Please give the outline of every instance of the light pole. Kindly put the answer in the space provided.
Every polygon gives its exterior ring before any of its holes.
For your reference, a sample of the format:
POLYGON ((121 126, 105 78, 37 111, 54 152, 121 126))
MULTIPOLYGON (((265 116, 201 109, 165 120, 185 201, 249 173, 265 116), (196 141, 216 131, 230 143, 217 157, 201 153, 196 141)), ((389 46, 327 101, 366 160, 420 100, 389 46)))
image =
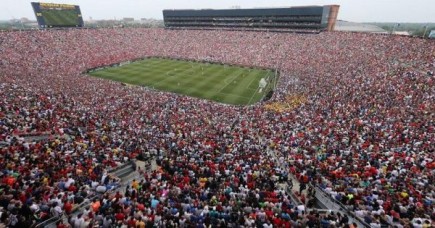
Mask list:
POLYGON ((392 33, 394 35, 396 28, 397 27, 401 26, 400 25, 400 23, 396 24, 393 26, 392 33))
POLYGON ((425 29, 423 34, 423 38, 424 40, 428 27, 428 25, 425 25, 425 29))

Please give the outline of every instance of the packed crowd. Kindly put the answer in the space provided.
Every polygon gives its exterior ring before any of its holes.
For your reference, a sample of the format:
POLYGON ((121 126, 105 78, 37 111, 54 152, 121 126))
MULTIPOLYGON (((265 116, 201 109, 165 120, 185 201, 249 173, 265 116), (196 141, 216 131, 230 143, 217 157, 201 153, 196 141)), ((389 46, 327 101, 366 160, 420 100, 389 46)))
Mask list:
POLYGON ((434 99, 435 43, 429 40, 385 35, 345 33, 298 34, 228 31, 195 31, 152 29, 100 29, 96 30, 73 30, 0 32, 0 204, 1 222, 11 227, 26 227, 58 214, 70 215, 72 207, 95 195, 98 189, 111 189, 119 183, 106 172, 143 152, 154 150, 166 155, 159 161, 160 169, 133 183, 125 192, 98 196, 84 213, 70 217, 71 227, 143 227, 152 225, 172 227, 203 226, 288 227, 351 227, 346 217, 336 213, 322 215, 291 204, 288 194, 280 188, 280 181, 290 172, 307 184, 318 186, 374 227, 383 225, 401 227, 430 227, 435 215, 434 202, 434 139, 434 99), (285 102, 288 96, 305 98, 290 110, 274 111, 265 108, 264 103, 243 107, 226 105, 184 96, 124 85, 88 76, 82 73, 87 69, 147 56, 157 56, 198 60, 208 60, 225 63, 278 69, 280 73, 279 83, 271 102, 285 102), (279 164, 271 160, 270 153, 279 158, 279 164))

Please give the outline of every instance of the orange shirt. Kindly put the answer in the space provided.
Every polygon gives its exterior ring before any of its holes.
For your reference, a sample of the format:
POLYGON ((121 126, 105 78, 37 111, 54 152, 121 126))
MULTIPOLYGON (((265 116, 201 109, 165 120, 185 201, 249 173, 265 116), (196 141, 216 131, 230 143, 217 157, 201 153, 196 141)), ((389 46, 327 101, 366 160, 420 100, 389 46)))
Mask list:
POLYGON ((93 205, 91 206, 94 212, 98 212, 98 211, 100 207, 101 206, 100 201, 97 201, 91 204, 93 205))

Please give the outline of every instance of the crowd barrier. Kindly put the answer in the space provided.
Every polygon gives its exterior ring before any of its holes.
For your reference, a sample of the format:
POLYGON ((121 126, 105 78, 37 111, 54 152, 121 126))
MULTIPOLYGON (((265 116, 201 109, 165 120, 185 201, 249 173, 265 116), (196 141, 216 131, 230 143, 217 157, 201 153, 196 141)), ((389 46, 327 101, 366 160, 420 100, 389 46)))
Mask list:
POLYGON ((359 227, 370 227, 370 225, 368 224, 349 210, 340 202, 334 199, 327 193, 322 189, 318 187, 314 187, 315 191, 315 198, 327 208, 328 210, 337 211, 343 214, 346 214, 351 222, 355 222, 358 226, 359 227))

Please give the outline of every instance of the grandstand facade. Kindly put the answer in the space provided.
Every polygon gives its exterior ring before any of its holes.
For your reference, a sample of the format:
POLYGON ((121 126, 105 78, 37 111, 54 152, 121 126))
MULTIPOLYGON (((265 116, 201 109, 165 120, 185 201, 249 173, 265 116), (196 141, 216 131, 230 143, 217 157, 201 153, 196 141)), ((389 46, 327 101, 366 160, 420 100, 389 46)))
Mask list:
POLYGON ((229 9, 215 10, 211 9, 191 10, 163 10, 164 23, 166 28, 227 28, 240 29, 271 30, 287 30, 292 31, 296 30, 303 31, 320 31, 325 30, 330 31, 334 30, 335 25, 339 9, 339 5, 326 5, 324 6, 310 6, 283 8, 234 9, 229 9))

